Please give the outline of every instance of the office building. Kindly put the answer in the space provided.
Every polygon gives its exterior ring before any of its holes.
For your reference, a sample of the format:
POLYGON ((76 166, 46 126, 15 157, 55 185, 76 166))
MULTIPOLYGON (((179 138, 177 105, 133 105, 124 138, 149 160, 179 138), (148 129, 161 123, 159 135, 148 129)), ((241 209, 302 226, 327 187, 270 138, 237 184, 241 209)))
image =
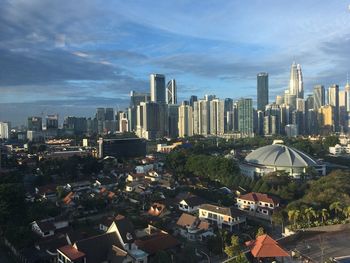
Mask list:
POLYGON ((46 128, 47 130, 54 129, 58 129, 58 118, 59 118, 57 114, 53 114, 55 115, 47 115, 46 120, 46 128))
POLYGON ((177 88, 175 79, 171 79, 167 84, 166 93, 166 100, 167 104, 177 104, 177 88))
POLYGON ((237 101, 238 118, 238 130, 245 136, 253 136, 253 106, 252 99, 248 98, 242 98, 237 101))
POLYGON ((64 129, 66 134, 79 135, 83 134, 87 132, 87 119, 84 117, 66 116, 63 123, 63 127, 64 129))
POLYGON ((112 108, 106 108, 105 111, 105 118, 103 118, 107 121, 114 121, 115 119, 114 113, 114 109, 112 108))
POLYGON ((11 123, 9 122, 0 122, 0 139, 8 139, 10 138, 11 128, 11 123))
POLYGON ((179 135, 178 125, 179 119, 179 105, 173 104, 168 104, 168 111, 167 118, 168 116, 167 127, 167 131, 166 133, 168 137, 173 138, 177 138, 179 135))
POLYGON ((320 108, 318 114, 319 112, 319 126, 323 128, 327 127, 330 129, 328 130, 334 131, 335 127, 335 122, 334 124, 335 118, 334 116, 335 112, 334 107, 330 105, 325 105, 320 108))
POLYGON ((28 117, 27 122, 27 129, 30 131, 42 131, 42 118, 40 117, 30 116, 32 117, 28 117))
POLYGON ((190 99, 189 103, 192 108, 194 106, 194 102, 198 101, 198 100, 197 96, 193 95, 190 97, 190 99))
POLYGON ((151 74, 150 77, 150 86, 151 100, 152 102, 161 103, 165 103, 166 101, 166 95, 165 80, 165 76, 161 74, 151 74))
POLYGON ((151 100, 150 93, 141 93, 133 91, 131 91, 130 96, 130 105, 128 109, 128 130, 131 131, 136 131, 136 114, 137 106, 142 102, 147 102, 151 100))
POLYGON ((328 89, 328 104, 332 106, 333 107, 334 115, 333 113, 334 121, 334 131, 339 131, 339 124, 340 126, 339 117, 339 86, 335 84, 332 84, 328 89))
POLYGON ((160 125, 160 104, 152 102, 141 102, 137 107, 137 119, 136 132, 137 136, 142 138, 149 139, 155 139, 159 137, 160 125))
POLYGON ((314 104, 314 110, 317 111, 319 110, 319 108, 325 105, 325 89, 323 85, 316 85, 313 90, 314 104))
POLYGON ((298 98, 304 98, 303 75, 302 77, 302 74, 301 65, 294 62, 293 61, 291 68, 289 86, 289 94, 291 95, 295 95, 297 99, 298 98))
MULTIPOLYGON (((263 127, 263 131, 264 135, 273 135, 280 134, 280 125, 281 121, 280 120, 280 116, 281 112, 280 107, 278 104, 273 103, 271 104, 266 105, 265 112, 264 122, 263 127)), ((259 118, 258 121, 259 123, 259 118)))
POLYGON ((116 158, 127 158, 142 157, 146 155, 146 143, 143 139, 137 138, 114 139, 108 139, 101 138, 97 141, 98 147, 98 154, 99 158, 103 158, 107 156, 112 156, 116 158))
POLYGON ((276 98, 276 102, 275 103, 279 105, 285 104, 284 103, 284 97, 280 95, 277 95, 276 98))
POLYGON ((178 111, 179 118, 178 125, 179 137, 186 137, 193 136, 193 114, 192 107, 189 105, 183 104, 179 106, 178 111))
POLYGON ((269 99, 268 79, 268 73, 262 72, 257 75, 257 110, 259 110, 263 111, 268 103, 269 99))

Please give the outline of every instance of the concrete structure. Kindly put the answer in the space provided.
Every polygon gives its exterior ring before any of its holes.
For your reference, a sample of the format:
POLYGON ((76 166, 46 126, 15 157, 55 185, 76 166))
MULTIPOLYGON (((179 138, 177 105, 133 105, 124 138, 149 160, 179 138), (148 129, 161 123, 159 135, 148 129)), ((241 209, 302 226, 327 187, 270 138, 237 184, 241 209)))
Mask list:
POLYGON ((320 163, 315 160, 310 156, 296 149, 286 146, 282 144, 272 144, 257 149, 247 155, 244 162, 240 164, 241 172, 245 175, 253 178, 257 176, 262 176, 269 173, 277 171, 282 171, 288 173, 291 177, 299 178, 302 173, 306 173, 308 168, 311 167, 315 169, 320 175, 326 175, 326 168, 324 164, 320 163))
POLYGON ((165 80, 165 76, 161 74, 151 74, 150 77, 150 85, 151 101, 154 102, 161 103, 165 103, 166 101, 165 80))
POLYGON ((258 74, 257 75, 257 110, 264 110, 266 105, 268 104, 269 99, 268 78, 268 73, 263 72, 258 74))
POLYGON ((189 105, 182 104, 179 108, 178 110, 179 114, 178 128, 179 132, 179 137, 182 137, 193 136, 193 114, 192 107, 189 105))
POLYGON ((166 103, 169 104, 177 104, 177 88, 175 79, 171 79, 167 84, 166 93, 166 103))
POLYGON ((280 201, 278 198, 271 196, 267 194, 260 193, 256 193, 252 192, 252 193, 245 194, 238 197, 237 196, 236 202, 237 208, 241 210, 247 211, 254 214, 259 214, 263 216, 270 217, 272 214, 274 209, 275 209, 280 206, 280 201))
POLYGON ((204 204, 199 207, 199 217, 200 219, 204 219, 215 225, 220 229, 229 229, 231 232, 235 226, 236 227, 239 228, 239 225, 246 222, 246 218, 241 211, 232 207, 222 207, 214 205, 208 204, 204 204))
POLYGON ((11 131, 11 123, 9 122, 0 122, 0 139, 9 139, 11 131))
POLYGON ((242 98, 237 101, 238 120, 238 130, 243 134, 248 136, 252 136, 253 134, 253 104, 252 99, 248 98, 242 98))

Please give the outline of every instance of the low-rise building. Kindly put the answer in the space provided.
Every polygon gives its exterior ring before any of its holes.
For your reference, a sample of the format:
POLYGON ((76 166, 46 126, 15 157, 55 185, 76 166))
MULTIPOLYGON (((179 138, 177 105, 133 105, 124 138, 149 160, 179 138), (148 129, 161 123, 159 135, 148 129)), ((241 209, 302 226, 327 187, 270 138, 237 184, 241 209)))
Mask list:
POLYGON ((241 196, 236 199, 237 208, 241 210, 250 212, 256 214, 260 214, 268 217, 272 215, 274 209, 276 209, 280 204, 280 200, 277 198, 273 196, 267 194, 251 192, 251 193, 246 194, 241 196))
POLYGON ((180 235, 190 241, 203 241, 207 238, 211 236, 215 236, 211 227, 208 221, 202 220, 195 216, 185 213, 183 213, 178 220, 176 224, 176 226, 178 230, 180 235))
POLYGON ((200 206, 206 202, 204 200, 196 196, 192 195, 193 196, 190 196, 181 200, 178 204, 178 205, 179 210, 190 213, 197 212, 200 206))
POLYGON ((240 228, 239 227, 240 224, 246 223, 246 216, 239 210, 233 207, 226 207, 218 206, 210 204, 204 204, 199 207, 199 217, 200 219, 204 219, 216 225, 220 229, 228 229, 232 231, 234 227, 240 228))

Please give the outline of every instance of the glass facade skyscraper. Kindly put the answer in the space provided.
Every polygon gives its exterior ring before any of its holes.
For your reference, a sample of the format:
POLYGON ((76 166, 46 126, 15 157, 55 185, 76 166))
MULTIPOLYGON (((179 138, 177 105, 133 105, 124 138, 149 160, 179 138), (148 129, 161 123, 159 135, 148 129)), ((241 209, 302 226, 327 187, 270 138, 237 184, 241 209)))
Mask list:
POLYGON ((262 72, 257 75, 257 110, 264 110, 266 105, 268 104, 269 100, 268 80, 268 73, 262 72))

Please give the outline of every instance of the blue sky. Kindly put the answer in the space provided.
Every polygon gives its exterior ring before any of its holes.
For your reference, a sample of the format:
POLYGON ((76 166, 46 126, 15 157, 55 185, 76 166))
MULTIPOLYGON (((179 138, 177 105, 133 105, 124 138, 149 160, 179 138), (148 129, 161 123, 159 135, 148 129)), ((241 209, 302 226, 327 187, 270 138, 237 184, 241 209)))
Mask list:
POLYGON ((345 84, 347 73, 350 69, 350 1, 279 0, 223 1, 191 1, 187 0, 167 1, 138 1, 48 0, 0 0, 0 120, 11 120, 15 123, 24 123, 26 116, 59 112, 62 117, 66 115, 92 116, 96 107, 105 106, 124 108, 128 103, 129 90, 149 91, 149 73, 164 73, 168 79, 177 78, 179 99, 186 99, 191 95, 215 94, 221 98, 256 97, 256 74, 261 71, 270 73, 270 94, 271 100, 285 89, 288 82, 290 65, 294 60, 302 65, 306 92, 310 92, 314 84, 320 83, 327 86, 332 83, 345 84))

